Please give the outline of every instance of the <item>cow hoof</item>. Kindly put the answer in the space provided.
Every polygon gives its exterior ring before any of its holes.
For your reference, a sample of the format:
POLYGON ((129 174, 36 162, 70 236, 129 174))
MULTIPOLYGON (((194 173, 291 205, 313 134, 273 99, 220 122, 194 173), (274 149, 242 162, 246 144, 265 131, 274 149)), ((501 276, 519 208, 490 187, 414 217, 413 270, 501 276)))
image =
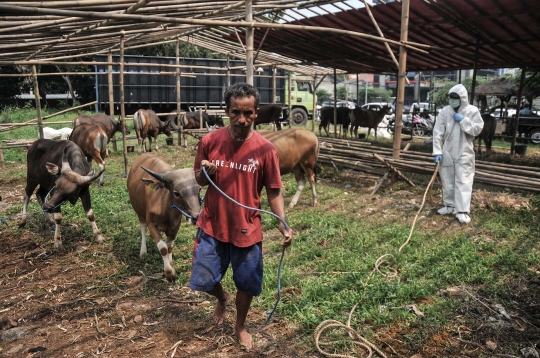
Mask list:
POLYGON ((24 219, 20 219, 17 223, 17 224, 19 227, 23 227, 25 226, 27 221, 26 218, 22 218, 24 219))
POLYGON ((54 246, 55 248, 59 248, 63 246, 62 241, 60 240, 56 240, 55 238, 54 242, 54 246))
POLYGON ((171 272, 165 272, 164 274, 166 279, 170 282, 174 282, 176 280, 177 276, 176 277, 176 273, 174 270, 171 272))
POLYGON ((99 243, 100 244, 104 243, 105 240, 104 239, 101 235, 97 235, 95 238, 96 243, 99 243))

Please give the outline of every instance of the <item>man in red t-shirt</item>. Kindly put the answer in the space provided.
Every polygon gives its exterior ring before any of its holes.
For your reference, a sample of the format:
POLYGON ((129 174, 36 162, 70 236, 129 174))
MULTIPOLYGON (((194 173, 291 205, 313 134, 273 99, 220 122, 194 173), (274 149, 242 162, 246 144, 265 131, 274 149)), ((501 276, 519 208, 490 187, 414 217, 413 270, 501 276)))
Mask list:
MULTIPOLYGON (((210 185, 205 195, 204 208, 197 222, 199 228, 194 246, 192 271, 190 285, 191 289, 206 292, 218 299, 213 316, 214 323, 219 324, 223 323, 226 306, 230 296, 223 288, 220 282, 230 263, 233 270, 233 279, 237 288, 236 302, 237 314, 235 332, 240 344, 251 350, 253 346, 252 335, 245 329, 245 322, 253 297, 262 293, 262 275, 263 277, 261 213, 257 211, 245 209, 232 202, 210 185)), ((226 113, 230 119, 230 125, 208 134, 200 141, 196 155, 194 168, 197 182, 202 186, 210 184, 202 170, 202 166, 216 185, 230 197, 248 207, 261 208, 261 190, 265 187, 271 211, 285 220, 284 201, 281 192, 282 184, 280 174, 278 155, 273 145, 254 130, 252 125, 257 115, 259 100, 259 91, 252 86, 244 83, 238 83, 228 88, 225 92, 226 113)), ((285 239, 280 246, 287 247, 292 243, 293 232, 289 227, 288 231, 280 221, 279 229, 285 239)))

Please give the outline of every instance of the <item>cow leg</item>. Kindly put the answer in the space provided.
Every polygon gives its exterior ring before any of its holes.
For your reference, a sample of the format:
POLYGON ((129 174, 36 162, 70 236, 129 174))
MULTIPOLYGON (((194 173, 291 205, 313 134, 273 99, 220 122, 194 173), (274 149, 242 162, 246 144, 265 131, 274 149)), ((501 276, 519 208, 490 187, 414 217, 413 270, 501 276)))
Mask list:
POLYGON ((82 193, 81 194, 81 198, 82 204, 88 219, 90 221, 95 241, 98 243, 102 243, 105 241, 104 240, 95 222, 95 219, 93 211, 91 205, 90 193, 88 188, 82 193))
POLYGON ((188 135, 185 133, 183 133, 184 143, 183 145, 186 149, 187 147, 187 139, 188 135))
MULTIPOLYGON (((158 137, 157 134, 155 138, 154 136, 155 146, 155 150, 157 151, 159 150, 158 145, 158 137)), ((151 144, 150 142, 150 146, 151 148, 151 144)))
POLYGON ((146 238, 147 230, 147 225, 145 221, 141 220, 140 219, 141 234, 142 238, 141 241, 140 254, 140 258, 141 258, 147 254, 146 238))
POLYGON ((23 204, 23 210, 20 218, 18 221, 18 226, 22 227, 26 225, 27 219, 27 207, 31 197, 34 191, 37 186, 37 183, 32 182, 34 181, 28 181, 25 190, 25 192, 23 204))
MULTIPOLYGON (((41 208, 42 207, 48 193, 46 190, 42 190, 41 186, 36 193, 36 197, 41 208)), ((56 223, 48 212, 44 212, 45 217, 47 221, 48 221, 52 224, 56 223)))
POLYGON ((57 248, 62 246, 62 242, 61 238, 60 227, 62 220, 62 214, 60 208, 57 208, 58 212, 54 212, 53 215, 54 220, 55 224, 54 243, 54 247, 57 248))
POLYGON ((164 266, 164 273, 167 280, 172 281, 176 279, 176 273, 171 263, 169 251, 169 245, 162 240, 161 235, 159 231, 155 225, 152 225, 148 227, 151 235, 154 240, 161 255, 163 260, 164 266))
POLYGON ((291 208, 292 210, 297 203, 302 192, 304 188, 306 181, 304 174, 304 173, 301 167, 296 167, 294 170, 295 177, 297 184, 297 190, 292 200, 289 205, 290 210, 291 208))

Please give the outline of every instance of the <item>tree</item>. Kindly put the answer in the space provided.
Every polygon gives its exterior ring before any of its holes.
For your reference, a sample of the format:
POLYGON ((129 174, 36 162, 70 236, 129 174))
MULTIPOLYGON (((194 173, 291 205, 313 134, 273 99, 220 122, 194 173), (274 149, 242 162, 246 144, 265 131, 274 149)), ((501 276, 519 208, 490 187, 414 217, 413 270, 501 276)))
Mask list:
MULTIPOLYGON (((21 93, 21 88, 23 85, 24 77, 0 77, 0 106, 7 104, 9 99, 13 98, 17 95, 21 93)), ((12 66, 2 66, 0 69, 0 74, 20 74, 16 67, 12 66)))
MULTIPOLYGON (((141 48, 126 50, 126 55, 145 56, 168 57, 176 57, 176 43, 168 43, 166 44, 161 44, 153 46, 141 48)), ((180 57, 193 58, 226 58, 223 54, 213 52, 213 51, 180 41, 179 46, 179 53, 180 57)))
POLYGON ((317 89, 316 92, 317 99, 319 103, 319 104, 327 100, 331 97, 331 95, 327 90, 323 89, 317 89))

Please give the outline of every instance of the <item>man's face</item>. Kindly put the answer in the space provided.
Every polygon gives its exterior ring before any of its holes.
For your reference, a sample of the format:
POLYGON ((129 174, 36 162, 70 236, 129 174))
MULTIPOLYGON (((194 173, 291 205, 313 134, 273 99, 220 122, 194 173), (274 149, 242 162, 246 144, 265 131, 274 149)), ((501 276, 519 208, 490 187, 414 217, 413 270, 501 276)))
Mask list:
POLYGON ((253 122, 257 116, 257 110, 254 103, 256 99, 253 97, 246 97, 242 98, 231 98, 231 103, 230 108, 226 108, 226 112, 230 120, 230 125, 233 131, 235 139, 246 139, 250 132, 253 122))

